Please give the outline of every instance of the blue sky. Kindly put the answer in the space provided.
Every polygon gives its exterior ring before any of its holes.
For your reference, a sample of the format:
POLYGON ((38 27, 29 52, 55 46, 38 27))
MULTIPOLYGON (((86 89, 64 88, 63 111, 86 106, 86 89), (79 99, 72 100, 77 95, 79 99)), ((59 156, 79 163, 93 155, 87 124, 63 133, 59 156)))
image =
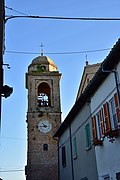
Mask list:
MULTIPOLYGON (((27 109, 27 91, 25 88, 25 75, 28 66, 34 58, 40 54, 40 44, 44 44, 44 53, 71 52, 78 52, 96 50, 112 48, 112 47, 120 36, 120 21, 71 21, 59 20, 37 19, 11 19, 13 20, 8 20, 5 26, 5 43, 6 51, 4 55, 4 63, 8 63, 11 67, 11 69, 4 68, 4 83, 14 88, 14 92, 9 98, 5 99, 3 97, 2 106, 2 122, 0 154, 0 171, 22 170, 26 164, 27 146, 26 140, 27 138, 26 115, 27 109), (8 53, 8 51, 21 52, 30 52, 35 54, 8 53)), ((58 1, 54 0, 43 0, 45 1, 37 0, 29 0, 24 1, 6 0, 5 5, 16 10, 29 15, 52 16, 77 17, 106 17, 111 18, 120 17, 120 13, 119 9, 120 5, 120 0, 90 0, 92 1, 86 0, 83 1, 79 0, 62 0, 58 1)), ((87 59, 90 64, 100 62, 105 59, 109 52, 109 50, 103 51, 90 53, 63 54, 59 55, 55 54, 44 54, 51 58, 58 67, 59 71, 62 73, 61 84, 61 95, 62 117, 63 120, 73 105, 74 104, 83 70, 85 63, 87 54, 87 59)), ((25 180, 24 171, 16 172, 0 172, 0 176, 5 180, 25 180)), ((6 9, 6 15, 21 15, 13 11, 6 9)))

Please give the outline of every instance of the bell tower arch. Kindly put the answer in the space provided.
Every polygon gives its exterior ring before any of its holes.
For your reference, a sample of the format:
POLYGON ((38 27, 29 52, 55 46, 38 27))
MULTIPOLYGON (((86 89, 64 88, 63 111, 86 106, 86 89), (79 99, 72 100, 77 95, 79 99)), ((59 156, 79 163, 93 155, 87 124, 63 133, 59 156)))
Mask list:
POLYGON ((38 106, 41 107, 50 107, 51 105, 51 90, 49 85, 47 84, 49 83, 43 82, 38 86, 38 106))
POLYGON ((26 87, 28 91, 28 105, 27 120, 28 144, 27 157, 26 176, 26 180, 58 180, 58 161, 57 142, 53 138, 54 134, 59 127, 61 123, 61 116, 60 93, 60 81, 61 75, 58 70, 57 67, 49 57, 41 55, 41 56, 35 58, 32 62, 28 67, 28 71, 26 74, 26 87))

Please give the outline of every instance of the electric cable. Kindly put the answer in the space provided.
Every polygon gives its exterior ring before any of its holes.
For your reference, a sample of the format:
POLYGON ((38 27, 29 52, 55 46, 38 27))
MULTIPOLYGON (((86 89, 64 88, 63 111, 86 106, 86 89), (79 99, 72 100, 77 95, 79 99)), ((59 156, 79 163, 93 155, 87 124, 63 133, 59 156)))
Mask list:
POLYGON ((20 138, 8 137, 2 137, 1 135, 0 139, 4 139, 13 140, 27 140, 24 138, 20 138))
MULTIPOLYGON (((92 53, 104 51, 110 50, 112 48, 105 48, 107 49, 102 49, 90 50, 76 51, 62 52, 44 52, 44 54, 48 55, 53 54, 58 55, 62 55, 77 54, 88 53, 92 53)), ((17 54, 29 54, 27 55, 31 54, 29 55, 33 54, 37 54, 36 55, 41 53, 34 52, 36 53, 32 52, 17 51, 13 51, 5 50, 6 53, 17 54)))
POLYGON ((24 13, 13 9, 13 8, 6 6, 5 7, 5 8, 18 13, 22 15, 28 15, 24 13))
POLYGON ((9 9, 10 10, 18 13, 23 15, 25 16, 16 16, 10 15, 12 16, 5 16, 7 17, 6 21, 7 19, 16 18, 38 18, 42 19, 40 18, 45 19, 49 19, 64 20, 81 20, 79 21, 84 20, 90 21, 88 20, 93 21, 119 21, 120 19, 120 18, 112 18, 112 17, 110 18, 106 17, 108 18, 102 17, 67 17, 53 16, 46 16, 32 15, 28 15, 22 12, 16 10, 10 7, 5 6, 5 8, 9 9))
POLYGON ((0 173, 3 173, 6 172, 4 173, 9 172, 15 172, 26 171, 22 169, 18 169, 20 170, 0 170, 0 173))
POLYGON ((44 19, 59 20, 67 20, 82 21, 120 21, 120 18, 108 18, 102 17, 104 18, 98 17, 100 18, 94 17, 67 17, 53 16, 43 16, 35 15, 31 15, 27 16, 29 15, 25 16, 27 15, 23 16, 15 16, 11 15, 13 16, 6 16, 5 22, 10 19, 21 18, 25 18, 40 19, 44 19))

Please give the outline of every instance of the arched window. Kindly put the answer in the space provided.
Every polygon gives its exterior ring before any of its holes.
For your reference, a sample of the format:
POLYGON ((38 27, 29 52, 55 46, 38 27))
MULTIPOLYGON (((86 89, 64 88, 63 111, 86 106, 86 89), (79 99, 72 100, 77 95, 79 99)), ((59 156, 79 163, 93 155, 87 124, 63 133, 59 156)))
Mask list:
POLYGON ((50 101, 50 88, 48 84, 44 82, 42 83, 38 86, 38 98, 37 96, 38 102, 38 106, 41 107, 46 107, 50 106, 51 102, 50 101))

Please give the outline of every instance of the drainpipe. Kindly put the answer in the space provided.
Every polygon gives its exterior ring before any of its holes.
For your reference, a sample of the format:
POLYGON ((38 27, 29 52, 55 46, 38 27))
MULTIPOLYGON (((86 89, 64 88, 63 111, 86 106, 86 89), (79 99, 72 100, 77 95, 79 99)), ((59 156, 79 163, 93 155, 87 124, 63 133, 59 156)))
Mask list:
POLYGON ((60 180, 60 171, 59 168, 60 170, 59 165, 60 167, 59 161, 60 163, 59 158, 59 139, 54 137, 53 135, 53 139, 57 141, 58 153, 58 180, 60 180))
POLYGON ((112 71, 106 70, 104 69, 102 65, 102 72, 109 73, 114 73, 116 86, 118 96, 119 108, 120 106, 120 95, 118 83, 117 72, 116 70, 110 70, 112 71))
POLYGON ((71 155, 71 159, 72 173, 72 180, 74 180, 74 171, 73 158, 73 154, 72 143, 72 139, 71 128, 71 124, 69 128, 70 138, 70 149, 71 155))

